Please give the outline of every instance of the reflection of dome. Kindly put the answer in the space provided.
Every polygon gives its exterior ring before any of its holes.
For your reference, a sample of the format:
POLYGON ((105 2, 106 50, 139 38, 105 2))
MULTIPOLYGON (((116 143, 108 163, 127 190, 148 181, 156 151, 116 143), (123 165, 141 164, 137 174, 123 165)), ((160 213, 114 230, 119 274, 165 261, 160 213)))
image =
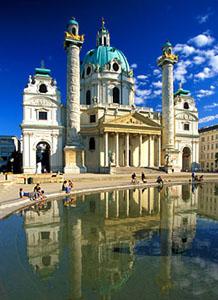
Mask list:
POLYGON ((97 48, 92 50, 88 51, 84 59, 81 69, 81 73, 83 72, 85 65, 90 64, 92 64, 101 68, 110 62, 114 60, 120 62, 122 70, 128 72, 130 71, 129 65, 127 60, 124 54, 119 50, 113 47, 107 46, 98 46, 97 48))

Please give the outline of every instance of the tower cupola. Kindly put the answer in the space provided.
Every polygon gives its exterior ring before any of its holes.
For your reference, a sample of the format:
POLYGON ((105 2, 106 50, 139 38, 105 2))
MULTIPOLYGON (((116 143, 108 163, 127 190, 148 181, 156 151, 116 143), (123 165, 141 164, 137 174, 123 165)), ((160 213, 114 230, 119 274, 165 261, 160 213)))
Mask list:
POLYGON ((110 36, 109 32, 105 27, 105 21, 103 17, 102 20, 102 25, 100 30, 98 31, 97 36, 97 47, 100 46, 110 46, 110 36))

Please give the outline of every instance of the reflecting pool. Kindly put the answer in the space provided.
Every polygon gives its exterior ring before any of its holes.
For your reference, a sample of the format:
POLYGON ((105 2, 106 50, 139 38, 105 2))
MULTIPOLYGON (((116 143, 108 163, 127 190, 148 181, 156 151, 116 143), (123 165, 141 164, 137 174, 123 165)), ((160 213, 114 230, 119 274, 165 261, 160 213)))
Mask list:
POLYGON ((178 185, 161 189, 154 188, 114 191, 68 198, 57 201, 49 201, 43 206, 22 211, 0 222, 0 300, 11 299, 53 299, 75 299, 97 299, 106 300, 129 299, 133 300, 148 299, 218 299, 218 184, 189 185, 178 185))

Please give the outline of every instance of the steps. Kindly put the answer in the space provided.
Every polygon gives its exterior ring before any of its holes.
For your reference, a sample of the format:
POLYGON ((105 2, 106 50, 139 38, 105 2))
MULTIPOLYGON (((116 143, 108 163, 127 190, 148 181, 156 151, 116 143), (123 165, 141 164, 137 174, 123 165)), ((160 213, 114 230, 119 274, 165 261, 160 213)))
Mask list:
POLYGON ((131 174, 135 172, 135 173, 139 175, 140 174, 143 172, 146 174, 158 174, 162 173, 164 174, 166 173, 160 170, 159 169, 159 168, 137 167, 112 167, 112 174, 131 174))

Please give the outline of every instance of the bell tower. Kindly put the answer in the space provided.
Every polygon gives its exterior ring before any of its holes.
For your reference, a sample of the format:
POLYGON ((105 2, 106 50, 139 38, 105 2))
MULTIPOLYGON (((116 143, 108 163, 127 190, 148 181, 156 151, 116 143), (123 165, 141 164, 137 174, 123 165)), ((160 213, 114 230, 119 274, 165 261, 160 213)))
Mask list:
POLYGON ((79 25, 75 18, 71 18, 68 24, 67 30, 65 33, 64 47, 66 51, 67 55, 67 94, 66 117, 67 121, 66 132, 66 145, 64 149, 65 153, 65 164, 64 173, 78 173, 87 171, 84 165, 84 150, 81 144, 80 131, 80 50, 83 44, 84 40, 84 36, 79 34, 79 25))
POLYGON ((178 150, 175 150, 175 123, 174 104, 173 73, 174 64, 178 63, 178 58, 172 51, 173 48, 171 43, 169 41, 164 44, 162 51, 162 56, 158 58, 157 65, 162 68, 162 127, 163 125, 162 134, 162 145, 163 155, 162 160, 164 163, 165 168, 167 172, 175 168, 177 164, 178 154, 178 150))

